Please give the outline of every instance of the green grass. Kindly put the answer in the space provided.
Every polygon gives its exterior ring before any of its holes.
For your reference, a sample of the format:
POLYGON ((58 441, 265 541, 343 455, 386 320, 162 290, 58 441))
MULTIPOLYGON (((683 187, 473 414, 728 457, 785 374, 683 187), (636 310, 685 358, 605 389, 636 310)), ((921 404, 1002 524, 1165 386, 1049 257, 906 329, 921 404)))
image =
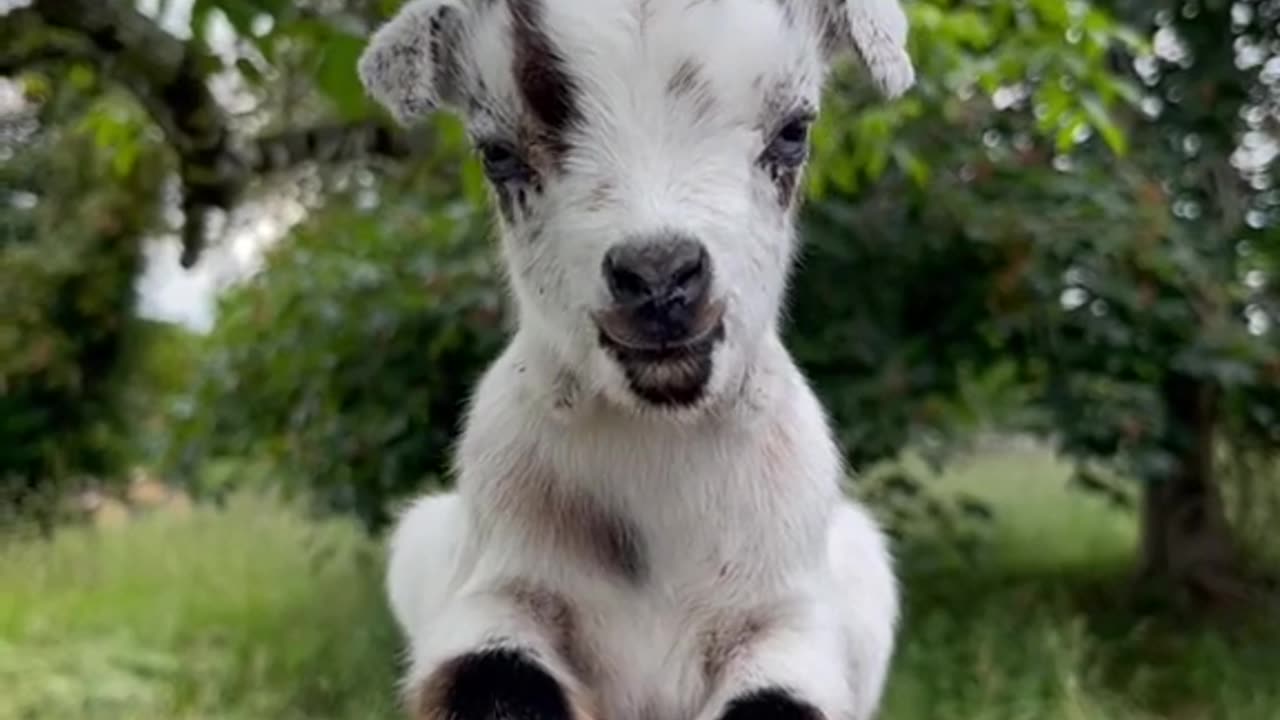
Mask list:
POLYGON ((987 500, 995 510, 995 520, 975 566, 933 559, 932 554, 949 556, 927 543, 910 545, 900 559, 906 598, 904 633, 883 716, 888 720, 1072 720, 1076 719, 1273 720, 1280 717, 1280 618, 1199 619, 1173 615, 1139 616, 1127 592, 1137 531, 1135 515, 1067 487, 1069 468, 1045 452, 1005 452, 958 464, 933 484, 947 492, 961 492, 987 500))
MULTIPOLYGON (((382 600, 379 548, 343 523, 315 524, 273 502, 240 499, 223 510, 202 509, 191 519, 154 518, 118 531, 71 530, 50 542, 14 541, 0 548, 0 720, 291 720, 388 720, 399 717, 393 699, 399 645, 382 600)), ((1042 453, 1008 453, 959 466, 937 483, 987 498, 998 510, 990 541, 976 566, 934 560, 946 554, 925 542, 901 550, 907 605, 902 637, 883 716, 887 720, 1065 720, 1076 719, 1269 720, 1280 716, 1280 625, 1238 620, 1217 628, 1176 618, 1141 618, 1124 610, 1123 591, 1134 530, 1132 518, 1064 488, 1065 469, 1042 453)))
POLYGON ((348 718, 392 718, 396 635, 382 607, 379 553, 350 527, 340 524, 315 525, 275 504, 241 499, 222 511, 202 510, 189 519, 155 518, 118 531, 66 531, 50 543, 23 542, 0 549, 0 720, 97 720, 348 718))

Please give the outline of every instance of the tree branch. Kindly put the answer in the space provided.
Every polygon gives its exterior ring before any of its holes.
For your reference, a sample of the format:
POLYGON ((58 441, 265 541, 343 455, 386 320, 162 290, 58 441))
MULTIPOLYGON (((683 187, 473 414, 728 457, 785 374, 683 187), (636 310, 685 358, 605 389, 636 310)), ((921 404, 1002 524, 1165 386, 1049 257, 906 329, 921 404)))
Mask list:
POLYGON ((394 159, 404 159, 413 155, 414 149, 404 134, 381 122, 366 121, 347 124, 332 124, 294 130, 258 138, 242 153, 242 160, 249 171, 255 174, 263 174, 290 169, 306 162, 339 164, 373 156, 394 159))
POLYGON ((307 162, 341 163, 372 155, 403 159, 411 153, 406 139, 389 126, 373 121, 296 130, 265 138, 236 138, 225 113, 211 93, 207 79, 220 65, 194 44, 181 41, 164 31, 126 0, 35 0, 30 6, 0 16, 0 37, 7 49, 0 52, 0 73, 9 73, 41 63, 90 60, 105 74, 129 89, 161 129, 177 155, 183 189, 182 208, 185 216, 183 266, 192 266, 203 248, 204 216, 211 208, 228 208, 257 174, 285 170, 307 162))

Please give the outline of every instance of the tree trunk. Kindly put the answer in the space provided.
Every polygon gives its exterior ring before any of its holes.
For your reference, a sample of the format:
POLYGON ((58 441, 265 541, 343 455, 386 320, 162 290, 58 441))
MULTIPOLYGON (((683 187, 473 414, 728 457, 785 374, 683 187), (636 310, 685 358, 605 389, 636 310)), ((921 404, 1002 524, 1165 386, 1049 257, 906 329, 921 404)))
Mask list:
POLYGON ((1170 472, 1147 480, 1144 491, 1141 574, 1147 584, 1189 595, 1190 599, 1214 603, 1246 600, 1248 595, 1214 470, 1216 392, 1212 386, 1194 378, 1174 373, 1166 382, 1163 391, 1169 425, 1164 446, 1176 459, 1170 472))

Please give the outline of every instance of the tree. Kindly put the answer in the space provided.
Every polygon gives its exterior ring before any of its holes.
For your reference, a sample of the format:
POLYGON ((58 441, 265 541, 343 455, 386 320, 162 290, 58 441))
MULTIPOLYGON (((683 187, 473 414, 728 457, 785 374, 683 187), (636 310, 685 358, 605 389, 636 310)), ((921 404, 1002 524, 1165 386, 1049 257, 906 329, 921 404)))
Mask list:
POLYGON ((141 13, 130 0, 39 0, 3 16, 0 37, 6 50, 0 53, 0 72, 49 68, 58 74, 74 63, 90 64, 143 108, 175 157, 183 212, 184 266, 195 263, 207 239, 207 222, 210 211, 229 210, 266 177, 310 163, 336 164, 371 155, 405 159, 415 146, 371 114, 353 70, 370 19, 344 9, 325 15, 317 4, 259 0, 194 2, 189 25, 192 37, 185 41, 163 30, 154 18, 141 13), (234 118, 212 88, 217 79, 230 86, 231 100, 247 106, 244 115, 234 118), (210 46, 210 34, 228 25, 237 46, 221 56, 210 46))
POLYGON ((496 356, 505 336, 501 284, 489 241, 490 224, 483 204, 457 193, 461 173, 476 169, 463 161, 460 126, 441 119, 451 130, 433 162, 411 165, 384 178, 362 175, 347 192, 335 194, 268 256, 263 274, 230 291, 219 304, 219 324, 203 344, 191 389, 179 397, 167 461, 177 477, 200 478, 202 469, 222 458, 265 458, 277 471, 273 481, 291 490, 309 490, 324 510, 354 513, 371 531, 384 528, 398 502, 450 479, 452 449, 469 396, 481 370, 496 356))
POLYGON ((164 173, 164 160, 145 136, 145 124, 124 97, 100 89, 97 76, 86 68, 76 68, 66 85, 28 84, 27 90, 39 103, 18 107, 8 119, 13 132, 0 142, 0 150, 11 158, 0 169, 0 303, 6 309, 0 321, 0 500, 29 509, 47 524, 56 482, 76 473, 107 473, 117 467, 123 447, 119 426, 118 381, 132 325, 133 279, 140 267, 142 238, 154 220, 154 198, 164 173))
MULTIPOLYGON (((1275 2, 1060 2, 1056 0, 917 0, 910 4, 921 85, 894 103, 870 104, 855 71, 841 73, 816 136, 805 260, 792 294, 790 342, 832 408, 852 460, 862 466, 971 418, 974 395, 1008 398, 1012 424, 1052 437, 1080 463, 1080 484, 1127 497, 1092 471, 1108 464, 1144 481, 1144 566, 1151 579, 1221 595, 1238 573, 1214 462, 1226 451, 1249 445, 1271 453, 1279 443, 1275 207, 1267 146, 1275 115, 1275 2)), ((37 0, 0 18, 0 71, 63 88, 88 71, 129 115, 157 158, 156 186, 130 190, 139 219, 179 210, 171 228, 138 223, 131 238, 151 230, 180 230, 190 263, 216 231, 214 219, 252 197, 287 195, 312 214, 261 278, 227 300, 226 323, 202 352, 194 426, 208 432, 196 458, 282 441, 269 454, 294 461, 315 457, 332 499, 347 494, 375 525, 386 503, 440 466, 442 434, 409 449, 391 430, 400 390, 362 404, 357 390, 373 370, 393 372, 361 351, 370 334, 353 298, 375 297, 404 311, 395 322, 405 343, 467 336, 479 349, 447 356, 458 375, 482 359, 493 326, 447 321, 432 300, 400 305, 405 289, 426 277, 409 269, 418 249, 388 233, 406 232, 407 194, 427 189, 426 217, 474 213, 481 202, 474 165, 464 163, 452 187, 406 179, 460 158, 456 125, 409 136, 392 129, 364 98, 353 68, 366 34, 396 3, 247 0, 200 0, 192 5, 188 38, 170 34, 128 0, 37 0), (395 267, 373 291, 359 290, 364 257, 320 242, 321 230, 374 243, 378 261, 395 267), (385 227, 361 213, 359 192, 372 193, 389 216, 385 227), (407 459, 395 475, 368 460, 372 447, 407 459), (342 453, 335 429, 363 438, 360 452, 342 453), (333 321, 325 317, 325 296, 346 298, 333 321), (238 395, 263 407, 256 416, 226 397, 238 395), (317 352, 292 359, 284 349, 304 344, 317 352), (331 412, 294 421, 319 401, 331 412), (258 340, 246 351, 251 334, 279 331, 276 340, 258 340)), ((387 350, 401 382, 439 384, 440 378, 413 375, 408 344, 387 350)), ((432 251, 451 258, 457 237, 480 237, 478 222, 433 238, 432 251)), ((491 303, 493 284, 477 275, 465 302, 491 303)), ((410 418, 444 434, 454 409, 410 418)), ((36 216, 17 211, 0 219, 16 229, 36 216)), ((458 407, 456 394, 432 393, 447 409, 458 407)), ((48 117, 41 131, 57 130, 68 116, 48 117)))
POLYGON ((1275 302, 1272 198, 1262 172, 1248 184, 1232 167, 1241 120, 1261 98, 1254 75, 1236 67, 1235 39, 1275 27, 1267 9, 1255 5, 1247 23, 1233 22, 1228 4, 1177 4, 1177 13, 1137 3, 1110 7, 1052 3, 992 3, 966 11, 940 1, 915 6, 925 84, 913 97, 870 117, 879 134, 859 137, 859 129, 834 145, 819 188, 829 194, 810 211, 811 262, 798 284, 795 333, 814 371, 868 461, 893 453, 914 432, 947 424, 955 415, 942 416, 975 375, 1014 383, 1029 409, 1016 423, 1056 438, 1062 450, 1081 461, 1081 485, 1117 493, 1091 469, 1098 460, 1142 480, 1145 535, 1140 564, 1148 580, 1219 597, 1241 591, 1239 565, 1215 480, 1214 432, 1232 426, 1232 443, 1277 447, 1275 302), (890 163, 893 170, 875 186, 861 186, 861 171, 890 163))
POLYGON ((0 187, 0 299, 16 312, 0 321, 0 473, 7 494, 26 495, 75 474, 112 475, 127 449, 125 411, 137 410, 121 397, 132 345, 134 282, 141 269, 143 243, 153 234, 181 231, 186 265, 196 261, 218 218, 247 198, 281 192, 303 171, 373 156, 399 160, 422 152, 430 144, 415 143, 370 114, 353 72, 363 33, 341 29, 342 14, 320 17, 308 3, 195 2, 188 40, 172 35, 128 0, 41 0, 0 13, 0 75, 13 78, 26 100, 6 111, 0 145, 5 162, 0 187), (225 22, 239 39, 250 41, 253 51, 218 55, 208 38, 225 22), (232 88, 229 99, 215 93, 219 81, 232 88), (266 30, 251 24, 274 20, 266 30), (231 112, 237 102, 247 113, 231 112))
POLYGON ((1151 131, 1158 142, 1144 149, 1139 161, 1159 184, 1170 215, 1161 237, 1174 266, 1139 288, 1154 286, 1152 344, 1169 359, 1154 378, 1165 426, 1151 440, 1161 462, 1147 469, 1144 505, 1143 568, 1148 575, 1217 595, 1237 592, 1237 569, 1217 475, 1217 434, 1228 425, 1236 432, 1227 447, 1262 443, 1279 449, 1280 339, 1273 328, 1277 315, 1274 262, 1278 238, 1273 217, 1276 200, 1270 196, 1269 160, 1250 156, 1249 148, 1272 120, 1275 77, 1267 81, 1268 38, 1274 44, 1280 7, 1274 2, 1232 3, 1216 0, 1189 3, 1116 3, 1119 12, 1151 30, 1157 43, 1155 62, 1138 65, 1137 74, 1147 87, 1149 104, 1159 106, 1150 122, 1134 121, 1137 132, 1151 131))
MULTIPOLYGON (((278 480, 300 479, 329 508, 355 512, 373 529, 385 523, 394 501, 447 472, 448 450, 472 379, 497 349, 499 284, 484 256, 487 231, 478 168, 465 157, 460 126, 443 120, 433 132, 403 134, 372 108, 356 76, 356 60, 372 25, 394 9, 361 3, 281 2, 277 0, 213 0, 193 3, 186 39, 163 30, 156 11, 147 15, 131 0, 38 0, 4 16, 0 31, 0 68, 60 86, 74 72, 91 70, 128 106, 170 163, 152 176, 174 182, 174 201, 157 190, 132 199, 142 209, 177 211, 179 221, 164 229, 181 232, 184 264, 195 263, 207 242, 218 237, 219 220, 254 198, 304 206, 305 220, 269 258, 263 274, 230 294, 220 306, 222 320, 212 337, 197 342, 190 389, 171 399, 164 441, 152 448, 178 477, 198 481, 204 466, 225 458, 265 458, 286 471, 278 480)), ((132 397, 135 427, 155 419, 154 409, 132 397)), ((57 431, 44 426, 37 438, 56 443, 57 431)), ((145 228, 133 228, 135 251, 145 228)), ((135 266, 120 279, 130 288, 135 266)), ((97 419, 104 416, 87 405, 80 408, 97 419)))

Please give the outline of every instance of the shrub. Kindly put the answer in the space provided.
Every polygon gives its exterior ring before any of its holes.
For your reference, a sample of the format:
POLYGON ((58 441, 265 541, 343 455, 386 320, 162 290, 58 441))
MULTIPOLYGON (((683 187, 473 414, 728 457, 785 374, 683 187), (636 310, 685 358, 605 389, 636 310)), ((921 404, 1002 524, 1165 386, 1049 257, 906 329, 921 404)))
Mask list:
MULTIPOLYGON (((331 202, 271 254, 260 276, 227 294, 220 304, 219 322, 201 350, 192 390, 176 404, 178 419, 168 455, 173 467, 189 480, 209 461, 228 457, 256 457, 285 472, 277 481, 286 487, 311 489, 324 509, 355 513, 371 530, 387 523, 393 502, 425 486, 447 480, 450 450, 472 385, 499 348, 504 336, 499 278, 488 247, 488 221, 482 203, 421 188, 414 183, 376 188, 369 176, 354 193, 331 202)), ((436 187, 449 187, 450 179, 431 177, 436 187)))
MULTIPOLYGON (((141 238, 156 225, 154 195, 165 174, 164 158, 146 137, 150 128, 140 110, 111 92, 91 97, 80 88, 42 88, 34 79, 28 93, 43 99, 26 117, 11 119, 14 130, 0 140, 0 147, 11 159, 0 163, 0 434, 0 513, 27 510, 47 525, 52 505, 69 479, 82 475, 109 476, 118 470, 126 453, 119 382, 133 339, 134 278, 141 263, 141 238)), ((91 74, 81 80, 91 90, 95 81, 91 74)))

